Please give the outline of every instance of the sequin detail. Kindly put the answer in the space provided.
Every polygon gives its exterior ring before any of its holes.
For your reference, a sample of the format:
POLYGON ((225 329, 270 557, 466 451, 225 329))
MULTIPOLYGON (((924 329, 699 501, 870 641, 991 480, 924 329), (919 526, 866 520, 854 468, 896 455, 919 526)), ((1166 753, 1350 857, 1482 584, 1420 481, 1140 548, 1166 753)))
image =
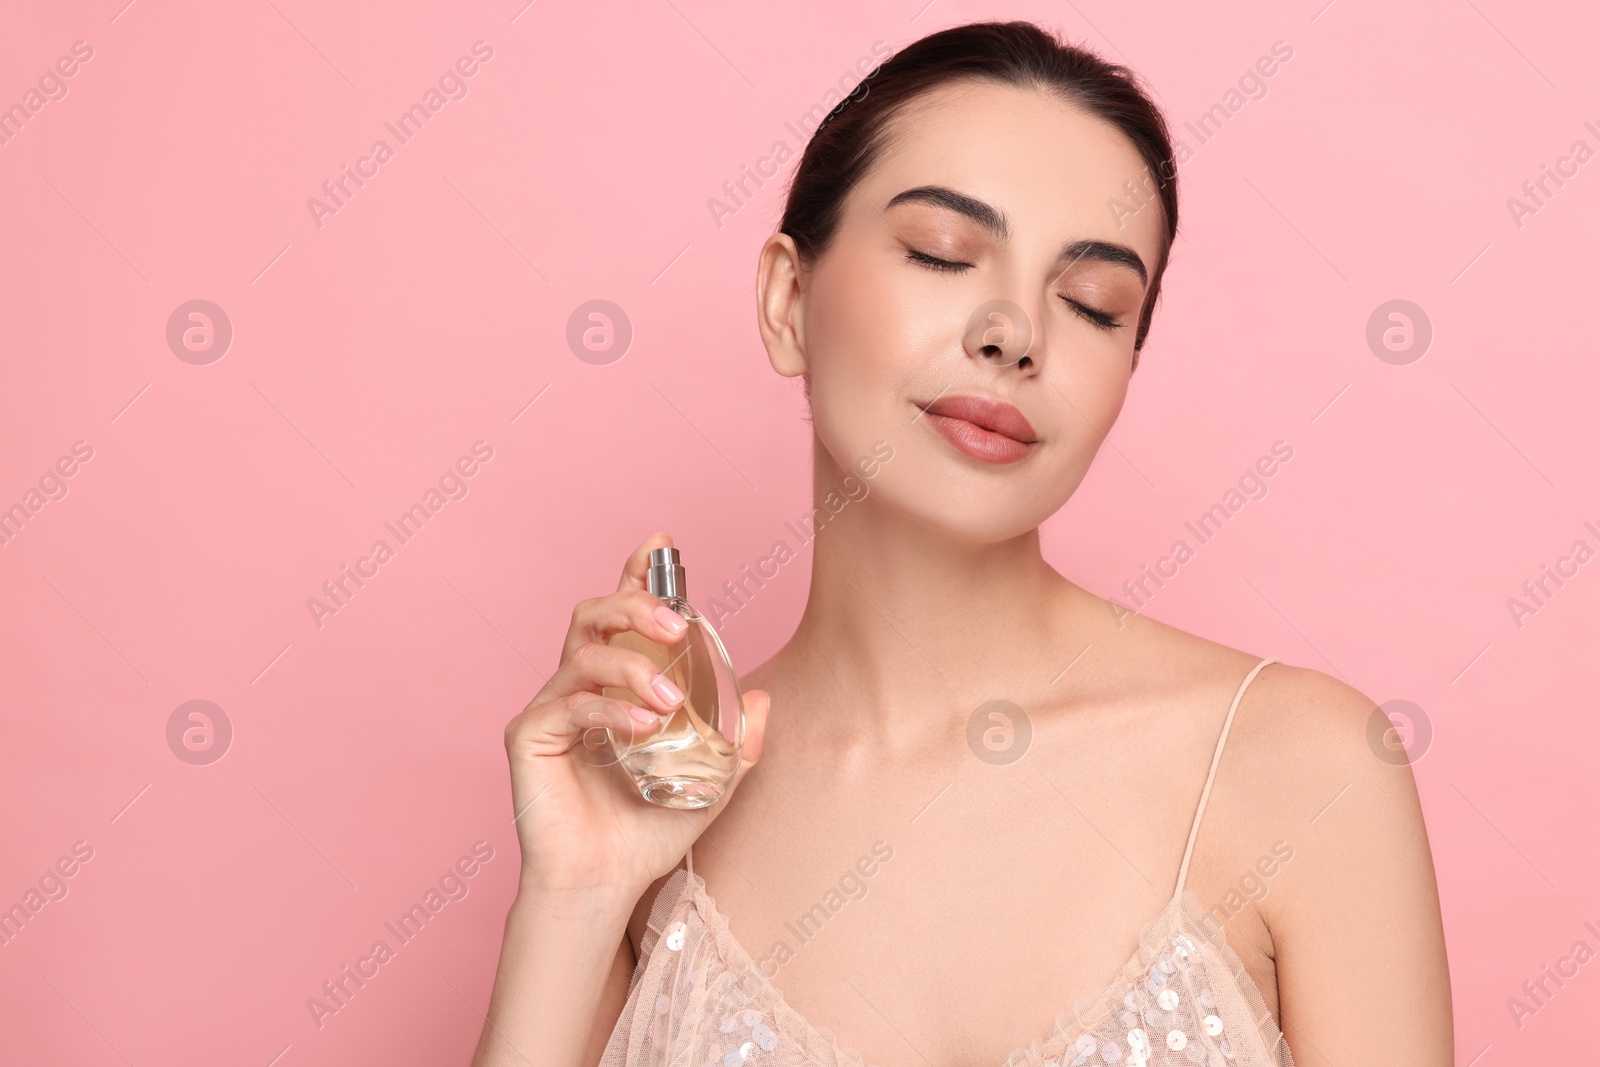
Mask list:
MULTIPOLYGON (((1182 887, 1191 852, 1186 849, 1176 890, 1166 906, 1141 928, 1135 952, 1106 986, 1059 1011, 1050 1032, 1009 1053, 1001 1067, 1295 1067, 1289 1048, 1258 990, 1225 939, 1223 928, 1203 909, 1195 893, 1182 887)), ((701 879, 690 870, 675 871, 653 901, 627 997, 599 1064, 607 1067, 868 1067, 858 1051, 842 1046, 828 1029, 812 1024, 785 1001, 770 977, 738 942, 701 879)), ((1240 696, 1265 660, 1240 685, 1213 758, 1213 774, 1240 696)), ((1212 781, 1209 775, 1189 837, 1191 850, 1212 781)))
MULTIPOLYGON (((1117 982, 1098 998, 1085 998, 1074 1010, 1061 1013, 1051 1034, 1011 1053, 1003 1067, 1294 1067, 1289 1051, 1242 967, 1190 891, 1175 899, 1144 929, 1140 947, 1117 982)), ((645 953, 602 1067, 644 1067, 676 1062, 706 1067, 867 1067, 859 1053, 840 1046, 828 1029, 813 1026, 790 1007, 734 939, 701 880, 679 871, 663 890, 643 947, 654 947, 657 928, 671 952, 645 953)))

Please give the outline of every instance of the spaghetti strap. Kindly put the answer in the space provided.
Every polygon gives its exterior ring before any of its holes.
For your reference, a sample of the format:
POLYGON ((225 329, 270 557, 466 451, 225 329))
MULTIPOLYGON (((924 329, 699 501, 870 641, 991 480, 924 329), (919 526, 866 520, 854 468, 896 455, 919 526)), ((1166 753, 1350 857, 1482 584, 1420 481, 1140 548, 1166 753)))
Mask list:
MULTIPOLYGON (((702 879, 693 874, 692 841, 682 856, 685 878, 672 877, 654 897, 625 1001, 599 1058, 599 1067, 634 1067, 641 1064, 700 1064, 709 1049, 720 1066, 725 1048, 777 1050, 773 1063, 863 1067, 864 1055, 841 1044, 829 1028, 815 1025, 787 1002, 759 961, 739 941, 702 879)), ((1112 1051, 1104 1057, 1120 1063, 1123 1049, 1138 1041, 1129 1063, 1151 1062, 1151 1052, 1165 1044, 1161 1062, 1179 1062, 1164 1055, 1175 1048, 1196 1063, 1232 1067, 1296 1067, 1290 1048, 1261 992, 1220 929, 1206 923, 1193 896, 1175 897, 1140 928, 1136 949, 1108 986, 1061 1008, 1050 1031, 1004 1057, 1007 1067, 1085 1060, 1084 1048, 1112 1051), (1135 1014, 1155 1029, 1149 1034, 1132 1027, 1135 1014)), ((1241 684, 1222 727, 1178 877, 1180 892, 1226 736, 1244 690, 1269 659, 1260 661, 1241 684)))
POLYGON ((1267 665, 1279 661, 1269 657, 1260 660, 1245 677, 1238 688, 1225 718, 1213 755, 1188 838, 1178 875, 1174 898, 1181 896, 1185 883, 1188 868, 1204 812, 1233 719, 1243 694, 1259 672, 1267 665))

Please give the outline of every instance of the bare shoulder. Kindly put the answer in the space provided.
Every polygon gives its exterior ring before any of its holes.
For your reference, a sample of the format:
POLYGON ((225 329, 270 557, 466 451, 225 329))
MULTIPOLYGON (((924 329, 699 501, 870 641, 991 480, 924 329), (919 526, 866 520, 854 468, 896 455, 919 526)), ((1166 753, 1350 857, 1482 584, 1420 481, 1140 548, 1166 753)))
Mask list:
POLYGON ((1121 623, 1147 687, 1190 695, 1193 701, 1211 701, 1226 692, 1222 712, 1257 665, 1270 658, 1245 688, 1230 729, 1218 789, 1228 780, 1243 784, 1251 801, 1285 809, 1310 822, 1332 803, 1414 806, 1416 792, 1409 764, 1377 702, 1347 682, 1327 673, 1237 649, 1147 618, 1128 617, 1121 623))
MULTIPOLYGON (((1389 1043, 1416 1051, 1415 1062, 1449 1063, 1450 1029, 1449 981, 1439 896, 1425 822, 1411 765, 1379 703, 1350 683, 1323 671, 1273 661, 1259 670, 1240 698, 1210 793, 1191 879, 1205 907, 1227 924, 1229 942, 1241 951, 1259 986, 1276 988, 1279 1009, 1306 1031, 1323 1030, 1316 1042, 1332 1060, 1356 1062, 1368 1057, 1381 1027, 1349 1029, 1348 1018, 1406 1019, 1408 1028, 1389 1043)), ((1135 628, 1177 673, 1169 683, 1216 697, 1219 681, 1232 679, 1228 700, 1262 658, 1157 624, 1141 624, 1135 628)))
POLYGON ((1227 749, 1246 798, 1280 808, 1280 817, 1316 827, 1326 849, 1356 851, 1385 832, 1399 832, 1409 823, 1420 829, 1421 816, 1413 773, 1388 719, 1375 700, 1348 683, 1318 670, 1274 663, 1261 670, 1242 701, 1227 749))
MULTIPOLYGON (((1226 926, 1228 943, 1238 949, 1252 978, 1274 1003, 1297 1062, 1366 1062, 1389 1058, 1440 1066, 1452 1063, 1452 1012, 1448 964, 1437 883, 1412 766, 1378 703, 1351 683, 1322 671, 1275 662, 1261 668, 1239 700, 1205 814, 1191 882, 1211 917, 1226 926)), ((1167 646, 1199 692, 1212 692, 1218 673, 1242 680, 1261 659, 1169 628, 1149 628, 1146 636, 1167 646)))
MULTIPOLYGON (((1211 851, 1236 866, 1278 840, 1295 849, 1295 875, 1286 883, 1306 882, 1306 895, 1350 884, 1356 868, 1392 863, 1433 885, 1422 813, 1410 764, 1378 702, 1349 683, 1324 671, 1273 661, 1260 669, 1239 698, 1205 818, 1211 851)), ((1151 669, 1161 689, 1189 693, 1209 706, 1218 707, 1216 727, 1240 685, 1263 658, 1146 618, 1123 621, 1138 659, 1162 665, 1151 669)), ((1290 893, 1264 912, 1289 903, 1290 893)))
POLYGON ((1283 985, 1305 970, 1285 966, 1287 962, 1326 958, 1336 944, 1357 945, 1377 931, 1390 931, 1389 950, 1406 955, 1422 973, 1435 974, 1443 967, 1443 944, 1438 894, 1425 823, 1412 769, 1386 715, 1373 699, 1345 681, 1321 671, 1274 662, 1261 670, 1241 700, 1218 774, 1210 818, 1217 818, 1218 850, 1237 869, 1247 869, 1250 853, 1273 847, 1277 856, 1291 855, 1255 906, 1280 967, 1279 982, 1283 985))

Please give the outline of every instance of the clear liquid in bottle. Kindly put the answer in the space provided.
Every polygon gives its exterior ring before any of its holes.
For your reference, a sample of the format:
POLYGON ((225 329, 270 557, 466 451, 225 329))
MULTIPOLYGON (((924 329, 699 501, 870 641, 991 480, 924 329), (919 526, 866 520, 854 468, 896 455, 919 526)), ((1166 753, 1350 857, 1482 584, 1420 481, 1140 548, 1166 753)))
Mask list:
MULTIPOLYGON (((609 643, 643 653, 685 694, 685 701, 656 729, 626 737, 611 734, 611 745, 618 762, 648 802, 683 810, 706 807, 720 799, 738 771, 745 731, 741 691, 730 658, 711 624, 684 598, 684 573, 675 547, 653 550, 648 575, 649 590, 689 623, 684 635, 674 644, 664 646, 630 630, 615 635, 609 643)), ((650 706, 627 688, 607 687, 601 695, 641 706, 650 706)))

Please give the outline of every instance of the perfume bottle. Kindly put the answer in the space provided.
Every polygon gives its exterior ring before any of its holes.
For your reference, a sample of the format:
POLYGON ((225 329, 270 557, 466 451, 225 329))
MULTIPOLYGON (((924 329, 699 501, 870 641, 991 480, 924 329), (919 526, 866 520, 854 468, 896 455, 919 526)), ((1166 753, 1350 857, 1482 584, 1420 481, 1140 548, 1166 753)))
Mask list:
MULTIPOLYGON (((670 808, 691 809, 713 805, 730 785, 738 768, 746 732, 742 696, 731 660, 711 624, 685 598, 685 572, 677 549, 669 547, 651 551, 646 587, 689 624, 682 637, 672 645, 661 645, 631 630, 614 635, 609 643, 643 653, 685 694, 685 701, 657 728, 623 737, 608 730, 618 764, 626 771, 647 801, 670 808)), ((606 687, 602 695, 641 706, 650 705, 626 688, 606 687)))

